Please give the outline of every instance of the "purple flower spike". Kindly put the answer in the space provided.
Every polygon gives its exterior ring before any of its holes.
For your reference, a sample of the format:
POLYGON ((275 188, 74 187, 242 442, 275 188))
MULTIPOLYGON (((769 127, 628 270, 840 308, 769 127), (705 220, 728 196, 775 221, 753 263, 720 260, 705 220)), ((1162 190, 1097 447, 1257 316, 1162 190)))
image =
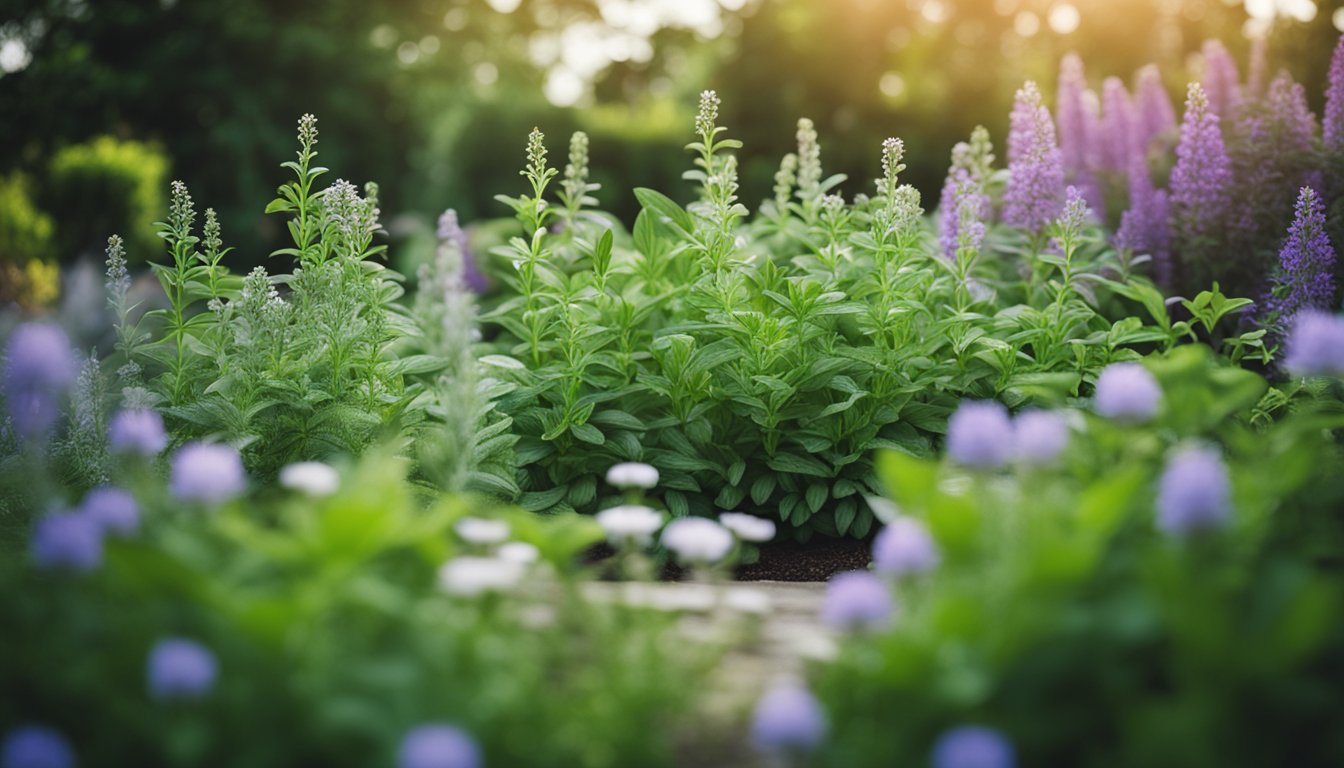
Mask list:
POLYGON ((182 700, 196 700, 208 695, 214 687, 218 672, 218 665, 214 654, 206 647, 194 641, 180 638, 166 638, 157 642, 150 653, 147 664, 148 691, 152 699, 159 701, 182 700))
POLYGON ((1012 457, 1014 439, 1012 425, 1006 408, 997 402, 989 401, 963 401, 949 421, 946 446, 948 456, 957 463, 973 469, 990 470, 999 468, 1008 464, 1012 457))
POLYGON ((1327 151, 1333 153, 1344 151, 1344 35, 1341 36, 1332 57, 1329 73, 1323 122, 1324 144, 1327 151))
POLYGON ((1119 228, 1114 239, 1114 244, 1117 248, 1137 254, 1147 254, 1152 257, 1155 277, 1160 284, 1169 285, 1172 280, 1170 210, 1169 199, 1165 190, 1156 189, 1151 179, 1147 165, 1142 155, 1136 155, 1129 176, 1129 207, 1122 216, 1119 228))
POLYGON ((1124 423, 1141 423, 1151 420, 1157 413, 1161 402, 1162 392, 1155 378, 1140 363, 1124 362, 1110 365, 1101 372, 1096 383, 1094 406, 1097 413, 1107 418, 1124 423))
POLYGON ((1017 94, 1011 117, 1011 129, 1008 142, 1009 178, 1004 198, 1004 222, 1012 226, 1034 233, 1039 232, 1057 217, 1062 209, 1065 183, 1060 151, 1056 144, 1054 124, 1034 82, 1028 82, 1017 94))
POLYGON ((114 453, 133 454, 145 457, 157 456, 167 447, 168 439, 161 416, 153 409, 135 409, 119 411, 109 423, 108 432, 109 447, 114 453))
POLYGON ((1110 173, 1127 174, 1132 166, 1133 156, 1139 152, 1133 105, 1124 83, 1120 78, 1112 77, 1106 79, 1103 85, 1101 129, 1096 153, 1100 169, 1110 173))
POLYGON ((1310 187, 1303 187, 1300 191, 1294 220, 1280 253, 1280 268, 1276 280, 1276 291, 1269 307, 1283 319, 1291 318, 1304 309, 1327 310, 1335 305, 1334 271, 1336 264, 1336 253, 1327 235, 1324 206, 1316 192, 1310 187))
POLYGON ((1294 317, 1290 334, 1287 339, 1284 367, 1295 375, 1304 376, 1327 376, 1344 377, 1344 318, 1313 310, 1304 310, 1294 317))
POLYGON ((396 763, 397 768, 479 768, 483 763, 480 749, 471 735, 462 729, 450 724, 436 723, 418 726, 412 729, 404 736, 398 751, 396 763))
POLYGON ((0 768, 75 768, 76 760, 73 750, 63 736, 55 730, 44 726, 29 725, 17 728, 6 735, 3 746, 0 750, 0 768))
POLYGON ((1205 42, 1202 49, 1202 54, 1204 61, 1204 72, 1201 84, 1208 95, 1209 105, 1212 112, 1225 119, 1230 119, 1240 104, 1241 98, 1239 73, 1235 61, 1222 43, 1214 38, 1205 42))
POLYGON ((101 529, 98 523, 87 516, 71 512, 61 512, 44 517, 36 523, 31 540, 31 553, 38 567, 45 569, 87 572, 100 568, 103 561, 103 541, 101 529))
POLYGON ((125 490, 109 486, 104 486, 91 491, 86 495, 79 508, 79 513, 93 521, 104 535, 112 535, 126 537, 133 535, 138 531, 140 522, 139 507, 133 496, 125 490))
POLYGON ((997 730, 981 726, 961 726, 945 732, 934 745, 931 757, 932 768, 1014 768, 1016 764, 1015 752, 1011 743, 997 730))
POLYGON ((1069 180, 1075 180, 1090 170, 1088 154, 1091 141, 1088 135, 1088 111, 1085 104, 1085 94, 1087 87, 1083 61, 1077 54, 1070 53, 1062 59, 1059 76, 1056 107, 1061 163, 1069 180))
POLYGON ((1181 450, 1169 459, 1161 479, 1156 503, 1158 527, 1170 535, 1183 536, 1221 527, 1225 524, 1230 514, 1230 498, 1231 488, 1227 468, 1218 452, 1204 447, 1181 450))
POLYGON ((894 614, 895 607, 886 585, 880 578, 868 571, 850 571, 835 575, 828 583, 821 616, 823 623, 836 630, 849 631, 881 628, 888 623, 894 614))
POLYGON ((1177 160, 1171 176, 1171 213, 1175 234, 1184 248, 1206 249, 1226 225, 1229 202, 1230 164, 1219 126, 1219 117, 1212 109, 1202 86, 1193 82, 1190 87, 1180 141, 1176 149, 1177 160))
POLYGON ((808 751, 820 745, 827 733, 827 722, 824 712, 815 697, 805 688, 796 684, 786 684, 772 687, 761 697, 756 706, 753 718, 751 732, 752 742, 759 748, 766 751, 808 751))
POLYGON ((874 569, 880 574, 900 577, 925 573, 934 569, 939 564, 939 555, 935 542, 924 524, 916 519, 902 516, 898 518, 883 528, 874 539, 872 553, 874 569))
POLYGON ((181 500, 202 502, 209 505, 217 505, 242 494, 246 485, 246 478, 239 453, 231 447, 224 445, 201 443, 191 443, 179 449, 173 457, 169 489, 173 496, 181 500))
POLYGON ((1176 113, 1169 94, 1162 80, 1160 72, 1156 65, 1147 65, 1138 72, 1135 97, 1136 107, 1136 141, 1142 152, 1146 153, 1155 139, 1169 134, 1174 135, 1177 128, 1176 113))
POLYGON ((76 365, 68 336, 59 326, 49 323, 32 322, 20 325, 11 334, 5 349, 3 387, 9 414, 19 435, 30 439, 44 435, 53 427, 59 416, 59 396, 76 377, 76 365))

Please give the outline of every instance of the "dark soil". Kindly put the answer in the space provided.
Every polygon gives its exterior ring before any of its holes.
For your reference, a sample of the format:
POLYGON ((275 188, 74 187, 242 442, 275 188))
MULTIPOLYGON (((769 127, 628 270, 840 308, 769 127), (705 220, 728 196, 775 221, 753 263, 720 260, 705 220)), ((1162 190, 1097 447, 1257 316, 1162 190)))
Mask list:
MULTIPOLYGON (((862 540, 815 537, 806 543, 791 541, 777 541, 761 545, 757 562, 737 568, 737 576, 739 581, 768 581, 815 582, 826 581, 838 572, 866 568, 870 562, 870 543, 862 540)), ((615 554, 606 543, 591 547, 582 558, 582 562, 589 565, 599 563, 615 554)), ((683 576, 682 569, 672 562, 664 562, 661 572, 661 579, 669 581, 680 581, 683 576)))

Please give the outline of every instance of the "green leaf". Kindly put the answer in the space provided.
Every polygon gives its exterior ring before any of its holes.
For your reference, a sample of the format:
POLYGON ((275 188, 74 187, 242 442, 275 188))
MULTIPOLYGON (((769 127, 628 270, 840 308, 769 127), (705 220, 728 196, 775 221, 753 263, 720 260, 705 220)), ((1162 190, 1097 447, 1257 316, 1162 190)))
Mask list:
POLYGON ((768 459, 766 463, 770 468, 780 472, 785 472, 825 478, 831 477, 832 473, 830 468, 815 458, 801 456, 789 453, 780 453, 768 459))
POLYGON ((694 222, 690 215, 679 205, 663 194, 654 190, 646 188, 635 188, 634 193, 644 209, 651 211, 665 218, 685 234, 691 234, 694 230, 694 222))

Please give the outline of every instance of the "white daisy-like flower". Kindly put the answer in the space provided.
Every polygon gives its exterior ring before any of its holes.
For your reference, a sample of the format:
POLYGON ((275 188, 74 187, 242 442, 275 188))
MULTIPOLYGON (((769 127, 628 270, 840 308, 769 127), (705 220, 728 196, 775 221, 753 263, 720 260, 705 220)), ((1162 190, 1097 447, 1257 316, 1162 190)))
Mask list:
POLYGON ((675 553, 681 561, 688 563, 703 564, 712 564, 722 560, 732 551, 735 541, 729 530, 715 521, 704 518, 689 517, 675 520, 668 524, 661 537, 662 544, 675 553))
POLYGON ((303 493, 311 497, 323 497, 333 495, 340 487, 340 477, 335 469, 322 462, 310 461, 289 464, 282 468, 279 474, 279 482, 282 487, 303 493))
POLYGON ((606 474, 606 482, 615 487, 623 489, 651 489, 657 485, 660 477, 659 472, 656 468, 648 464, 636 462, 626 462, 613 465, 606 474))
POLYGON ((663 517, 659 512, 646 506, 636 505, 621 505, 603 510, 597 513, 596 520, 605 532, 609 541, 614 544, 633 543, 645 546, 651 543, 653 535, 663 524, 663 517))
POLYGON ((537 562, 540 557, 540 552, 534 545, 525 542, 515 541, 503 544, 496 551, 496 557, 502 560, 523 565, 529 565, 537 562))
POLYGON ((746 542, 764 542, 772 540, 776 533, 776 527, 774 523, 767 519, 737 512, 725 512, 719 515, 719 523, 729 530, 739 539, 746 542))
POLYGON ((466 597, 473 597, 488 592, 500 592, 509 590, 521 580, 525 572, 525 566, 521 563, 490 557, 462 556, 448 561, 441 566, 438 573, 438 583, 440 588, 449 594, 466 597))
POLYGON ((465 517, 455 521, 454 530, 461 539, 469 544, 486 545, 498 544, 507 540, 510 533, 509 525, 505 521, 472 517, 465 517))

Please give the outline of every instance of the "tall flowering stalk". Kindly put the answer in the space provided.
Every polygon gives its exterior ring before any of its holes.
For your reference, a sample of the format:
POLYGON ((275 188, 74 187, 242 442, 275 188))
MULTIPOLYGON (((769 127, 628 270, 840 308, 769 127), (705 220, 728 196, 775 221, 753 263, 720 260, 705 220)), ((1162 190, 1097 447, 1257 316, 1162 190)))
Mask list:
POLYGON ((1247 78, 1243 96, 1247 100, 1255 100, 1261 98, 1264 94, 1268 79, 1268 47, 1266 37, 1257 37, 1251 41, 1247 78))
POLYGON ((1329 71, 1323 120, 1323 132, 1324 146, 1327 152, 1334 153, 1344 152, 1344 35, 1342 35, 1333 54, 1329 71))
POLYGON ((1220 40, 1208 40, 1203 44, 1202 53, 1204 61, 1203 77, 1201 82, 1208 96, 1209 106, 1212 112, 1225 120, 1230 119, 1238 107, 1242 98, 1239 75, 1236 63, 1220 40))
POLYGON ((1176 113, 1169 95, 1163 83, 1159 69, 1154 65, 1148 65, 1139 70, 1135 90, 1135 107, 1136 143, 1146 154, 1154 140, 1165 135, 1176 133, 1177 125, 1176 113))
POLYGON ((1009 178, 1004 200, 1004 222, 1036 235, 1058 216, 1063 206, 1065 179, 1060 150, 1056 143, 1054 124, 1035 83, 1029 81, 1017 93, 1010 121, 1011 128, 1008 143, 1009 178))
POLYGON ((1101 189, 1094 176, 1096 161, 1096 144, 1101 128, 1096 106, 1095 94, 1088 90, 1083 61, 1077 54, 1069 53, 1061 61, 1056 102, 1056 116, 1061 157, 1065 180, 1083 190, 1094 208, 1100 209, 1102 201, 1101 189))
POLYGON ((1294 219, 1279 255, 1279 267, 1275 277, 1273 291, 1267 303, 1271 322, 1277 324, 1286 324, 1300 311, 1310 309, 1327 311, 1335 307, 1335 292, 1334 273, 1337 257, 1326 232, 1326 223, 1324 206, 1317 192, 1310 187, 1303 187, 1298 196, 1294 219))
POLYGON ((1136 152, 1137 143, 1133 107, 1128 91, 1121 79, 1112 77, 1106 79, 1103 85, 1101 129, 1098 136, 1096 154, 1100 169, 1110 173, 1127 174, 1132 166, 1132 157, 1136 152))
POLYGON ((959 142, 952 150, 952 163, 941 194, 938 218, 939 240, 944 256, 954 262, 963 239, 962 225, 963 213, 982 225, 989 219, 991 212, 991 200, 985 188, 994 162, 993 147, 987 130, 982 126, 977 126, 968 142, 959 142))
POLYGON ((1189 87, 1180 141, 1176 150, 1177 160, 1171 176, 1171 217, 1174 237, 1182 255, 1186 260, 1203 258, 1209 254, 1226 222, 1229 203, 1230 164, 1219 126, 1219 117, 1213 110, 1202 85, 1193 82, 1189 87))
POLYGON ((1133 254, 1147 254, 1151 256, 1154 267, 1154 274, 1160 284, 1170 285, 1172 278, 1171 252, 1170 206, 1167 192, 1156 188, 1152 181, 1148 167, 1142 155, 1136 155, 1133 159, 1129 177, 1129 207, 1122 216, 1120 225, 1115 237, 1115 247, 1133 254))

